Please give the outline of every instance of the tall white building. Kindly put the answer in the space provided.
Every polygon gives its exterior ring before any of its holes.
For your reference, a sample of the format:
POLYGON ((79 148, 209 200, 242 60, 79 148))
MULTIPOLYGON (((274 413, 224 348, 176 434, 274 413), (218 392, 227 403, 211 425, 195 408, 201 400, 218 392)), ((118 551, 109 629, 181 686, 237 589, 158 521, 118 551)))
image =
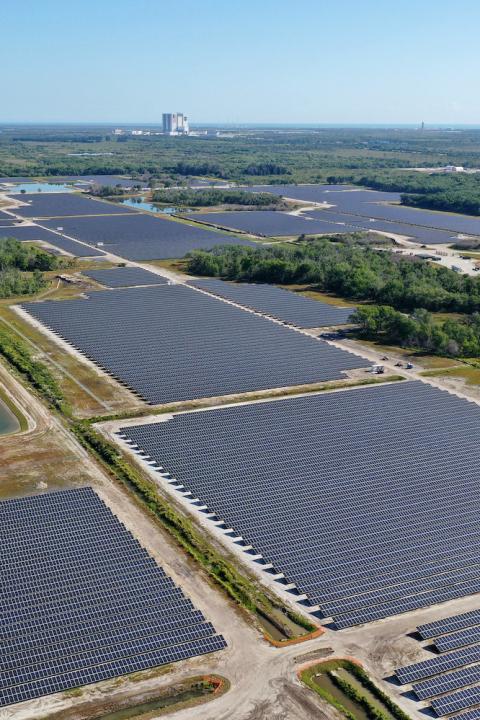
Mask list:
POLYGON ((171 135, 188 135, 189 133, 188 117, 182 113, 163 113, 163 133, 171 135))

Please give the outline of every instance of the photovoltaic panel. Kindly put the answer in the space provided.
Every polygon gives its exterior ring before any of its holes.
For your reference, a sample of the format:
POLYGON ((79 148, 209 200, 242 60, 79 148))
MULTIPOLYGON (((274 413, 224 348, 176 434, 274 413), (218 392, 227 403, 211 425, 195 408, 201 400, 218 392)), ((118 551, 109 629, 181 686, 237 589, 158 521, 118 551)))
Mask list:
POLYGON ((221 232, 163 217, 148 215, 134 210, 128 215, 88 217, 74 217, 62 218, 61 223, 56 220, 46 220, 41 223, 54 229, 59 223, 63 226, 65 234, 92 245, 103 243, 103 249, 124 258, 140 261, 154 259, 180 258, 193 249, 209 249, 218 245, 255 245, 252 241, 221 232))
POLYGON ((418 626, 417 631, 423 639, 429 639, 435 637, 461 629, 476 625, 480 625, 480 609, 458 615, 442 619, 429 623, 418 626))
POLYGON ((93 199, 79 193, 38 193, 22 197, 22 205, 11 210, 22 217, 37 218, 56 218, 81 215, 107 215, 132 213, 136 212, 124 206, 93 199))
POLYGON ((328 617, 332 617, 339 629, 480 592, 480 533, 478 522, 480 449, 475 439, 480 413, 478 406, 420 382, 382 386, 177 415, 166 422, 123 428, 123 436, 189 492, 236 533, 302 593, 328 617))
POLYGON ((240 189, 252 192, 263 193, 267 192, 279 196, 309 202, 321 203, 328 200, 327 192, 332 191, 336 192, 356 189, 355 186, 342 185, 320 184, 308 184, 304 185, 256 185, 243 187, 240 189))
POLYGON ((0 616, 0 706, 7 705, 225 648, 225 641, 140 545, 90 487, 0 502, 0 587, 2 612, 0 616), (75 564, 72 568, 64 562, 67 554, 75 564), (121 554, 111 552, 118 544, 121 554))
POLYGON ((480 681, 480 665, 472 665, 430 679, 419 682, 413 685, 413 689, 416 695, 420 700, 424 700, 439 695, 470 685, 480 681))
POLYGON ((480 688, 478 685, 477 687, 469 688, 434 699, 431 704, 434 710, 438 716, 443 716, 480 704, 480 688))
POLYGON ((310 235, 354 232, 356 228, 338 225, 326 219, 320 220, 286 213, 281 211, 255 210, 253 211, 240 211, 201 213, 193 213, 185 216, 189 219, 214 225, 219 227, 243 232, 262 237, 272 237, 310 235))
POLYGON ((370 217, 397 222, 439 229, 449 231, 453 233, 464 233, 472 235, 480 235, 480 219, 470 216, 418 209, 406 206, 370 203, 364 203, 366 204, 356 208, 354 212, 370 217))
POLYGON ((30 303, 24 305, 25 309, 150 403, 158 403, 304 384, 345 377, 343 371, 367 365, 366 360, 331 346, 325 342, 278 324, 185 286, 160 286, 92 292, 88 299, 30 303))
POLYGON ((415 242, 423 244, 450 244, 456 241, 457 235, 454 231, 441 230, 434 228, 399 222, 391 222, 373 217, 335 212, 336 208, 332 209, 328 209, 308 212, 309 216, 316 219, 327 219, 331 216, 336 222, 341 222, 355 227, 357 231, 369 231, 387 233, 405 236, 415 242))
POLYGON ((22 242, 43 241, 54 244, 57 239, 59 239, 59 236, 44 228, 39 227, 36 225, 16 225, 6 228, 0 227, 0 237, 12 237, 22 242))
POLYGON ((398 679, 402 684, 413 682, 434 676, 449 670, 453 670, 462 666, 480 662, 480 645, 476 645, 469 648, 463 648, 446 654, 438 655, 421 662, 399 668, 395 672, 398 679))
POLYGON ((441 652, 447 651, 480 642, 480 625, 469 628, 440 637, 435 640, 435 647, 441 652))
POLYGON ((169 279, 158 274, 136 267, 117 267, 119 268, 102 269, 98 270, 84 271, 83 274, 92 279, 107 287, 114 288, 167 284, 169 279))
POLYGON ((477 708, 457 715, 455 715, 455 720, 479 720, 480 718, 480 708, 477 708))
POLYGON ((231 300, 243 306, 262 313, 286 323, 299 327, 306 328, 334 326, 347 323, 355 308, 342 308, 312 299, 291 291, 282 289, 268 284, 231 283, 215 279, 201 279, 192 280, 189 284, 221 297, 231 300))

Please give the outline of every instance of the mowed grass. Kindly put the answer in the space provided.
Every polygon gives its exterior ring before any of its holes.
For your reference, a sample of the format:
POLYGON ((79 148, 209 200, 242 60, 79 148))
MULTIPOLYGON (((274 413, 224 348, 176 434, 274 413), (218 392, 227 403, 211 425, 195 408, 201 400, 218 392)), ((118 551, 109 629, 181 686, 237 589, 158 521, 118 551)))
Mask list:
MULTIPOLYGON (((0 305, 0 326, 12 332, 14 336, 18 335, 28 345, 34 356, 41 360, 49 365, 63 392, 66 400, 75 415, 82 417, 96 416, 106 412, 107 406, 112 411, 117 411, 128 409, 132 411, 144 406, 142 402, 134 398, 125 388, 97 372, 30 323, 18 315, 4 300, 0 305), (81 385, 87 388, 95 397, 86 392, 81 385), (55 363, 67 372, 62 372, 56 367, 55 363), (67 373, 74 377, 79 383, 68 377, 67 373)), ((63 291, 69 293, 69 285, 63 291)), ((77 287, 75 291, 77 295, 79 291, 77 287)), ((54 299, 52 294, 48 299, 54 299)), ((68 293, 66 297, 73 297, 68 293)))
POLYGON ((423 355, 419 354, 414 356, 417 362, 423 367, 427 369, 440 369, 449 368, 454 366, 458 366, 458 361, 454 359, 450 358, 430 355, 423 355))
POLYGON ((339 297, 334 295, 322 292, 315 289, 308 285, 302 284, 291 284, 289 285, 279 285, 284 289, 303 295, 311 299, 323 302, 338 307, 351 307, 353 308, 362 303, 356 302, 339 297))
POLYGON ((471 367, 464 365, 440 369, 430 370, 420 373, 426 377, 434 377, 457 378, 463 380, 468 385, 480 386, 480 368, 471 367))

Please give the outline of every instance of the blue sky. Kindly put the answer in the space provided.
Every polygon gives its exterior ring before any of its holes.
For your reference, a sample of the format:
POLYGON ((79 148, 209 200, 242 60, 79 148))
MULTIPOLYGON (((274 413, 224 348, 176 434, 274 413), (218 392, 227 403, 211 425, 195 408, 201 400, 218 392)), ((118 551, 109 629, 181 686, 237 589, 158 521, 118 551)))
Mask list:
POLYGON ((476 0, 332 0, 133 0, 84 0, 76 3, 63 0, 25 0, 2 4, 0 58, 3 80, 0 96, 0 122, 158 122, 163 111, 184 111, 195 122, 334 123, 480 123, 480 51, 479 47, 480 3, 476 0))

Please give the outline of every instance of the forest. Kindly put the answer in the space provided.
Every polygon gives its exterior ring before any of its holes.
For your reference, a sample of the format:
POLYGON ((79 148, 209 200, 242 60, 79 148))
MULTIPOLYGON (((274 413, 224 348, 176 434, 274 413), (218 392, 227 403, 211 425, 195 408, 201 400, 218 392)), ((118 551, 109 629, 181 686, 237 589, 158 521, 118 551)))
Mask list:
MULTIPOLYGON (((69 127, 13 126, 3 127, 0 136, 0 176, 39 176, 105 174, 131 174, 137 177, 168 177, 176 183, 190 176, 220 177, 243 183, 269 182, 280 183, 324 182, 331 176, 342 182, 368 175, 371 180, 396 180, 399 192, 422 193, 422 187, 402 184, 414 175, 422 182, 425 175, 411 171, 415 166, 440 167, 450 163, 467 167, 480 167, 480 131, 467 129, 454 133, 445 130, 419 131, 415 129, 347 128, 285 129, 271 129, 239 128, 222 137, 213 131, 208 135, 185 137, 151 136, 131 136, 127 128, 124 135, 114 137, 112 129, 85 125, 69 127)), ((446 181, 454 183, 458 180, 450 176, 446 181)))
POLYGON ((218 246, 209 251, 194 251, 187 258, 187 271, 197 275, 215 276, 231 280, 285 284, 304 284, 320 291, 357 301, 388 305, 400 311, 411 311, 419 307, 432 311, 471 313, 480 310, 480 278, 459 274, 447 268, 410 257, 404 257, 368 247, 359 245, 354 241, 342 244, 322 239, 302 244, 253 248, 245 246, 218 246))

